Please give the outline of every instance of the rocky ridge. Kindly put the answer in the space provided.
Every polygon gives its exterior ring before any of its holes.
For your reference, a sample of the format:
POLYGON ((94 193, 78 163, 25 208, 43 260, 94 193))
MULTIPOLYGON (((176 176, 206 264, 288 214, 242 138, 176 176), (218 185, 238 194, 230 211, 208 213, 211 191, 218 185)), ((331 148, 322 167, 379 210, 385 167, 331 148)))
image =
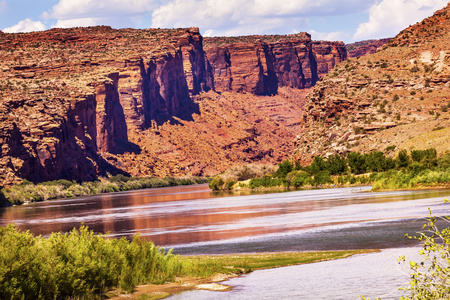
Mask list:
MULTIPOLYGON (((406 147, 425 148, 434 143, 430 140, 413 146, 407 142, 414 139, 420 140, 419 135, 427 135, 434 130, 440 130, 449 125, 450 96, 448 92, 450 87, 450 4, 432 16, 404 30, 376 53, 362 57, 348 60, 339 64, 317 84, 307 97, 303 115, 304 131, 295 139, 296 147, 295 156, 304 161, 309 161, 316 155, 329 155, 335 153, 344 153, 348 151, 361 151, 398 149, 406 147)), ((450 149, 447 138, 441 137, 441 142, 445 143, 441 150, 450 149)), ((449 134, 444 129, 441 134, 449 134)))

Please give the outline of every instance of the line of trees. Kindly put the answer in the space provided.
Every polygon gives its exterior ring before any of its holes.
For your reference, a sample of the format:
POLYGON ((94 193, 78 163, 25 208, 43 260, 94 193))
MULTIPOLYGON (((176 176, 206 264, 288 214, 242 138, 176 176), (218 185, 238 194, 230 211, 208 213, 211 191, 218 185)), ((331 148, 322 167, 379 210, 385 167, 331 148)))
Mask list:
MULTIPOLYGON (((374 151, 369 153, 351 152, 342 155, 336 154, 328 157, 316 156, 310 165, 302 166, 296 161, 286 160, 278 164, 278 168, 274 173, 252 178, 248 185, 251 189, 262 187, 277 187, 281 186, 288 187, 315 186, 327 184, 366 184, 373 183, 378 180, 383 180, 387 182, 390 176, 398 176, 399 188, 404 188, 422 181, 428 182, 432 181, 445 182, 450 164, 450 153, 438 158, 436 149, 430 148, 425 150, 401 150, 395 158, 389 157, 380 151, 374 151), (436 177, 435 173, 431 174, 430 171, 437 171, 442 172, 436 177), (422 176, 420 180, 414 179, 420 172, 422 176), (430 179, 428 175, 434 177, 430 179), (399 180, 403 178, 408 180, 399 180)), ((211 188, 216 190, 232 188, 236 182, 226 182, 219 176, 212 180, 211 188)))

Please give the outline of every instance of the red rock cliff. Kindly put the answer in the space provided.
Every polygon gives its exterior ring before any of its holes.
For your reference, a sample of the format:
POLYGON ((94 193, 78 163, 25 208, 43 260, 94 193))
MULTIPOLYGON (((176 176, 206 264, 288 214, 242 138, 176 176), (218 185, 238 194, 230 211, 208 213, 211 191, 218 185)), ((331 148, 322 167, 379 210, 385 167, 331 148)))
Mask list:
POLYGON ((0 55, 4 72, 0 75, 1 91, 1 118, 0 139, 2 149, 0 159, 0 174, 2 182, 11 183, 22 177, 35 182, 64 178, 72 180, 93 180, 105 167, 114 171, 114 167, 108 165, 97 153, 122 153, 128 151, 140 152, 139 147, 128 140, 135 132, 152 126, 153 122, 163 122, 177 115, 184 115, 193 104, 190 96, 209 89, 206 78, 205 59, 202 47, 202 38, 197 28, 172 30, 114 30, 108 27, 94 27, 74 29, 54 29, 49 31, 25 34, 2 34, 0 40, 0 55))
MULTIPOLYGON (((115 30, 105 26, 87 28, 53 29, 48 31, 22 34, 0 34, 0 120, 1 155, 0 160, 0 180, 8 185, 23 178, 36 182, 64 178, 72 180, 90 180, 101 174, 123 172, 132 169, 134 175, 198 174, 221 171, 235 161, 245 162, 256 161, 275 163, 284 158, 290 152, 292 131, 300 122, 301 101, 289 103, 289 96, 280 95, 266 112, 264 105, 268 100, 250 96, 244 98, 255 102, 251 109, 235 95, 203 97, 200 93, 212 90, 220 92, 245 92, 256 95, 274 95, 281 87, 298 89, 312 87, 318 79, 318 65, 322 72, 343 59, 338 42, 315 47, 309 35, 304 33, 286 36, 260 36, 219 39, 213 44, 214 39, 207 39, 207 50, 203 51, 203 39, 197 28, 162 30, 151 29, 143 30, 125 29, 115 30), (235 111, 222 110, 229 115, 218 116, 208 108, 215 101, 224 101, 235 111), (209 152, 199 149, 192 137, 206 135, 212 141, 205 144, 209 152), (251 115, 258 129, 248 122, 246 115, 251 115), (184 155, 184 167, 176 166, 184 155), (181 156, 176 149, 189 149, 181 156), (172 133, 171 129, 183 132, 182 136, 172 133), (284 150, 274 155, 273 148, 284 150), (176 127, 182 124, 185 130, 176 127)), ((295 92, 283 91, 284 95, 295 95, 295 92)))
POLYGON ((219 91, 234 91, 268 95, 276 93, 278 88, 284 86, 294 88, 308 88, 314 86, 318 79, 332 69, 334 65, 346 59, 346 50, 343 42, 312 42, 309 34, 301 33, 296 35, 278 36, 256 36, 205 38, 205 50, 207 58, 207 64, 214 82, 214 90, 219 91))
POLYGON ((319 77, 323 77, 326 74, 338 63, 347 59, 347 51, 343 42, 314 41, 312 44, 312 50, 314 54, 317 65, 317 73, 319 77))

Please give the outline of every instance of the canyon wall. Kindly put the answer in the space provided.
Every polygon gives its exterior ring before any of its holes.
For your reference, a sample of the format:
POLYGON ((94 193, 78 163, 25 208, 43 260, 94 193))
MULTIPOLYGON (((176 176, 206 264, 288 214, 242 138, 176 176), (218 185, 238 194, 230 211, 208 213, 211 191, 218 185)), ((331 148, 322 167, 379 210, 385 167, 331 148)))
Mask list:
POLYGON ((205 38, 205 49, 209 73, 213 79, 214 89, 219 92, 225 91, 248 92, 259 95, 267 95, 276 94, 278 87, 287 87, 300 89, 313 87, 320 77, 327 73, 338 63, 348 58, 345 46, 342 42, 335 42, 311 41, 311 35, 304 33, 294 35, 282 36, 257 36, 243 37, 239 41, 235 37, 205 38))
MULTIPOLYGON (((0 133, 1 152, 0 161, 0 180, 4 185, 20 182, 21 178, 36 182, 65 178, 82 181, 95 179, 99 175, 127 173, 115 155, 133 155, 134 163, 143 166, 153 150, 147 147, 147 129, 157 133, 161 124, 179 124, 184 121, 192 121, 199 112, 199 104, 194 101, 195 96, 207 91, 247 93, 258 95, 275 95, 280 87, 299 89, 312 87, 324 73, 346 58, 344 44, 337 42, 313 42, 307 33, 283 36, 258 36, 231 38, 203 38, 197 28, 179 29, 115 30, 106 26, 85 28, 53 29, 48 31, 22 34, 0 34, 0 118, 1 122, 0 133)), ((265 156, 274 158, 270 151, 263 150, 265 156)), ((146 165, 146 169, 151 170, 154 166, 146 165)))

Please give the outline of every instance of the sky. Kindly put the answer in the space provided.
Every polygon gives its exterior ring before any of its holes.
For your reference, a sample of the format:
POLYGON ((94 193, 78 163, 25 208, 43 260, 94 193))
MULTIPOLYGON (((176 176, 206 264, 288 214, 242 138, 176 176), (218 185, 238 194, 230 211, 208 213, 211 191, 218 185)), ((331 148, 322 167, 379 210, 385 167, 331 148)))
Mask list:
POLYGON ((165 0, 16 0, 0 0, 0 30, 11 33, 37 31, 45 30, 57 27, 61 28, 83 26, 108 25, 114 28, 164 28, 199 27, 203 36, 230 36, 260 34, 291 34, 305 31, 311 34, 313 40, 341 40, 347 43, 363 40, 393 37, 403 29, 422 20, 448 4, 448 0, 165 0))

